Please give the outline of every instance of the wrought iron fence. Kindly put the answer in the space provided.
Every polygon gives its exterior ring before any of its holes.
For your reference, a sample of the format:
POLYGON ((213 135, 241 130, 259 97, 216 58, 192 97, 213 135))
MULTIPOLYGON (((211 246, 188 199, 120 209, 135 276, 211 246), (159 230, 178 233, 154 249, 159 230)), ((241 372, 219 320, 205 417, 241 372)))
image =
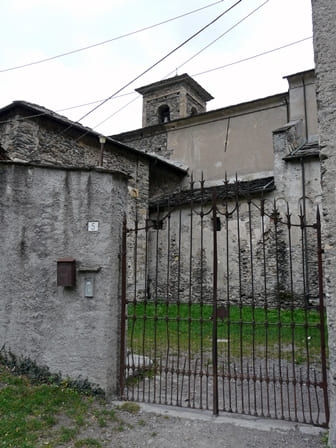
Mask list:
POLYGON ((327 387, 327 355, 324 314, 320 215, 304 215, 300 209, 296 216, 291 214, 287 204, 282 201, 271 200, 264 185, 252 187, 237 181, 232 184, 226 181, 221 187, 205 188, 203 179, 197 189, 193 181, 190 189, 152 204, 149 219, 124 228, 122 287, 123 310, 122 323, 121 391, 126 399, 211 410, 215 414, 223 411, 275 418, 327 427, 329 418, 327 387))

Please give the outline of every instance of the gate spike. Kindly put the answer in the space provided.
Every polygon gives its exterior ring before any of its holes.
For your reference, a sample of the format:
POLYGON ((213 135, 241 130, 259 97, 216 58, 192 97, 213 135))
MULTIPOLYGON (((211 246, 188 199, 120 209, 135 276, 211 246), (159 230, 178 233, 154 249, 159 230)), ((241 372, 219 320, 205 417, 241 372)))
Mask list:
POLYGON ((190 184, 190 189, 193 190, 194 178, 193 173, 192 171, 191 175, 190 179, 191 177, 190 184))
POLYGON ((205 188, 204 187, 204 173, 202 169, 201 174, 201 182, 200 180, 201 189, 205 188))
POLYGON ((320 223, 321 218, 320 217, 320 209, 319 205, 317 205, 316 216, 317 223, 320 223))
POLYGON ((227 173, 225 170, 225 173, 224 182, 226 186, 228 183, 227 177, 227 173))

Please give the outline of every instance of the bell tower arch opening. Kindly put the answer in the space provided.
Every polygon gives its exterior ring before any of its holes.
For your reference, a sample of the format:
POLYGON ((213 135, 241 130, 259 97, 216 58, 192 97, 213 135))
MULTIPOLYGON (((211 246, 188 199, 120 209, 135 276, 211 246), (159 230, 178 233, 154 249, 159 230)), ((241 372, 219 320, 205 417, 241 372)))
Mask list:
POLYGON ((166 104, 162 104, 164 105, 159 106, 158 111, 158 122, 159 124, 166 123, 170 121, 170 109, 168 105, 166 104))
POLYGON ((191 77, 187 74, 183 74, 147 85, 136 89, 143 97, 143 102, 142 125, 144 127, 167 123, 171 121, 188 117, 205 112, 206 112, 206 103, 213 98, 206 90, 191 77))

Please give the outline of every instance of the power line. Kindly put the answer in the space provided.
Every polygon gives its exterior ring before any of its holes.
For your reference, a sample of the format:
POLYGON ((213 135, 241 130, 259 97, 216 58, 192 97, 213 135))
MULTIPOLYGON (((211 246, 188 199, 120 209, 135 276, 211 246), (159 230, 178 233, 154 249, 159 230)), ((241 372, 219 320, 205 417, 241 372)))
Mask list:
POLYGON ((221 66, 191 75, 194 77, 198 76, 218 70, 225 68, 251 60, 283 49, 291 46, 296 45, 305 41, 312 39, 313 35, 308 37, 304 38, 294 42, 269 50, 265 51, 261 53, 232 62, 221 66))
MULTIPOLYGON (((219 40, 235 28, 260 9, 267 4, 270 0, 266 0, 266 1, 253 10, 248 14, 241 19, 219 36, 204 47, 176 68, 176 70, 182 67, 192 60, 219 40)), ((173 72, 171 72, 166 76, 170 76, 173 72)))
MULTIPOLYGON (((241 19, 228 29, 218 37, 192 56, 179 66, 176 69, 180 68, 189 62, 196 57, 201 53, 212 45, 231 31, 248 18, 268 3, 271 0, 266 0, 266 1, 253 10, 248 14, 241 19)), ((132 100, 112 114, 91 129, 94 129, 102 124, 122 110, 130 104, 134 102, 136 98, 132 100)), ((165 76, 164 79, 170 76, 173 72, 171 72, 165 76)))
POLYGON ((73 54, 88 50, 96 47, 104 45, 108 43, 146 31, 162 25, 190 15, 208 8, 218 4, 225 0, 219 0, 208 5, 182 14, 148 26, 125 34, 114 37, 110 39, 106 40, 93 44, 73 50, 62 53, 46 58, 15 66, 3 69, 0 69, 0 73, 16 70, 39 64, 47 62, 63 57, 73 54))
MULTIPOLYGON (((189 62, 196 57, 201 53, 212 45, 231 31, 248 18, 260 9, 270 1, 271 0, 266 0, 266 1, 253 10, 248 14, 241 19, 223 33, 218 37, 188 59, 183 63, 176 68, 176 70, 180 68, 189 62)), ((133 103, 137 98, 134 98, 134 99, 127 103, 116 111, 103 120, 92 128, 93 129, 94 129, 101 125, 114 116, 129 105, 133 103)), ((170 76, 173 72, 168 73, 164 78, 166 78, 170 76)))
MULTIPOLYGON (((47 111, 46 112, 42 112, 30 115, 28 115, 24 117, 18 117, 6 120, 4 120, 0 121, 0 124, 4 124, 13 122, 14 121, 24 121, 28 119, 35 118, 47 115, 51 112, 47 111)), ((64 112, 70 110, 87 106, 94 104, 100 103, 104 99, 100 99, 98 100, 97 100, 77 105, 64 108, 58 109, 54 111, 50 111, 53 112, 57 113, 64 112)), ((127 96, 134 95, 137 93, 135 92, 126 92, 128 93, 121 94, 114 97, 113 99, 118 99, 127 96)), ((34 106, 33 103, 32 106, 34 106)))
MULTIPOLYGON (((308 40, 312 39, 312 35, 293 42, 253 55, 239 60, 233 61, 224 65, 216 67, 200 72, 192 74, 191 76, 195 77, 232 66, 255 59, 263 56, 298 44, 308 40)), ((126 96, 137 95, 137 97, 119 109, 114 113, 107 118, 98 124, 92 129, 94 129, 102 124, 117 113, 136 100, 140 96, 135 92, 129 92, 114 97, 113 99, 117 99, 126 96)), ((27 119, 43 116, 49 114, 49 112, 43 112, 45 113, 40 113, 12 119, 0 121, 0 124, 4 124, 9 123, 15 121, 24 121, 27 119)), ((56 110, 55 112, 58 113, 66 111, 99 103, 103 100, 101 99, 85 103, 56 110)))
MULTIPOLYGON (((96 104, 104 100, 103 99, 102 97, 101 99, 81 104, 74 106, 70 106, 66 108, 61 108, 63 109, 56 110, 56 112, 62 112, 73 109, 91 105, 96 104)), ((133 95, 136 93, 134 92, 126 92, 128 93, 121 94, 114 97, 113 99, 118 99, 127 96, 133 95)))
MULTIPOLYGON (((239 0, 232 5, 223 12, 216 17, 180 44, 142 72, 111 95, 105 99, 96 106, 90 110, 80 118, 77 120, 79 122, 91 114, 114 97, 116 95, 147 73, 182 47, 220 19, 222 17, 239 4, 243 0, 239 0)), ((62 131, 60 135, 68 131, 73 126, 70 125, 62 131)))
MULTIPOLYGON (((117 114, 134 102, 139 99, 140 95, 138 93, 137 96, 130 101, 125 104, 110 115, 100 122, 93 127, 92 126, 93 131, 95 129, 104 123, 117 114)), ((80 140, 82 137, 81 135, 80 137, 76 139, 76 141, 80 140)), ((135 91, 134 93, 136 93, 135 91)))

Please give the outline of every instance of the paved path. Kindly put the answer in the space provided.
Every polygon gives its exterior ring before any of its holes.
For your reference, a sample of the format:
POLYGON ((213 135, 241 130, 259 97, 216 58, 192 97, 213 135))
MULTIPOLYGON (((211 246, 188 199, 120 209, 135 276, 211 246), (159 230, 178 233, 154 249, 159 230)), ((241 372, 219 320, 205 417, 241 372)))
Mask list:
POLYGON ((223 414, 218 417, 213 417, 209 411, 194 411, 173 407, 145 404, 140 404, 141 412, 135 415, 129 415, 129 422, 131 426, 128 430, 114 436, 112 447, 129 448, 155 447, 160 448, 250 448, 254 447, 263 448, 277 447, 292 448, 326 448, 325 439, 326 431, 318 427, 260 418, 235 416, 228 414, 223 414))

